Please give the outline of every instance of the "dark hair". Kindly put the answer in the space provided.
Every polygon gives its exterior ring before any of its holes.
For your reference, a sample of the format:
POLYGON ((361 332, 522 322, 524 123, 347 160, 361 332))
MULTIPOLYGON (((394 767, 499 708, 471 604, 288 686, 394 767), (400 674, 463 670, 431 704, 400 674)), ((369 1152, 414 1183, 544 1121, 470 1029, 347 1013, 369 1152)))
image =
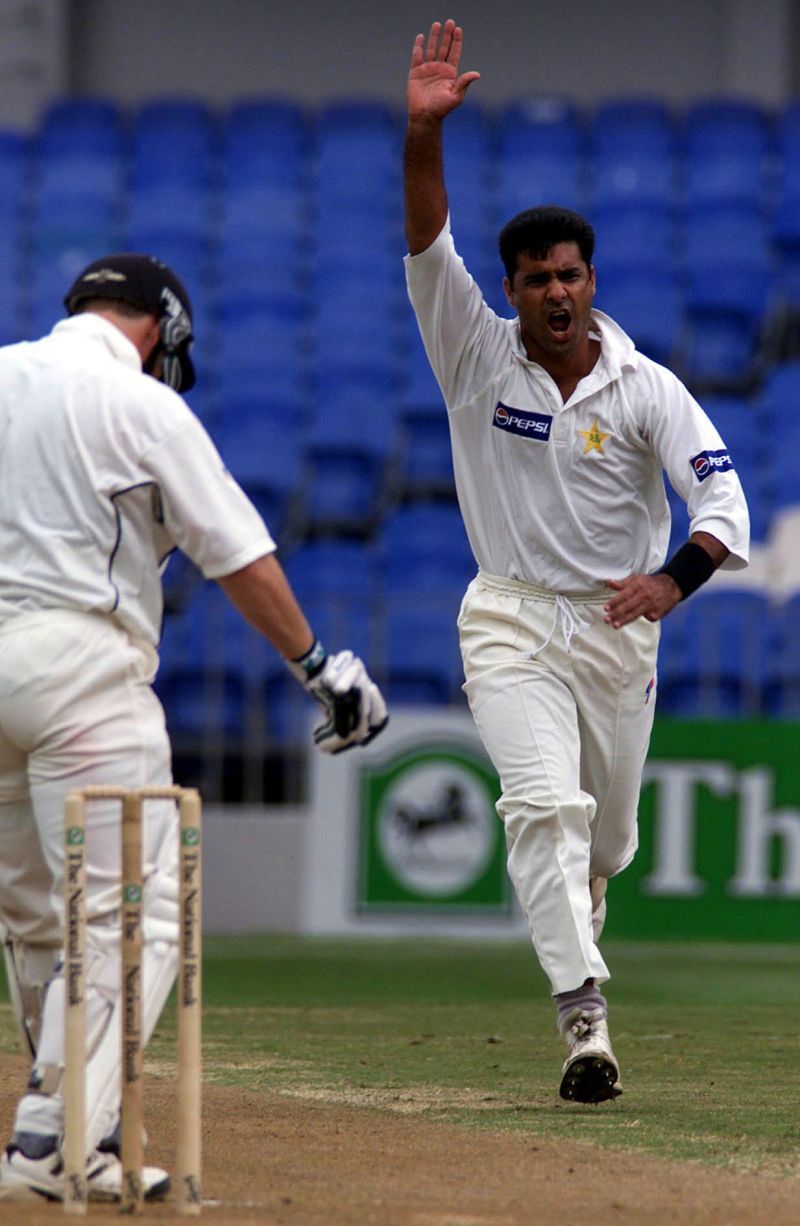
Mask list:
POLYGON ((594 251, 595 237, 593 228, 583 216, 568 209, 557 206, 541 206, 521 212, 507 222, 499 234, 499 252, 508 278, 511 282, 517 269, 517 257, 520 252, 528 253, 534 259, 544 259, 555 244, 563 242, 575 242, 586 265, 591 268, 594 251))

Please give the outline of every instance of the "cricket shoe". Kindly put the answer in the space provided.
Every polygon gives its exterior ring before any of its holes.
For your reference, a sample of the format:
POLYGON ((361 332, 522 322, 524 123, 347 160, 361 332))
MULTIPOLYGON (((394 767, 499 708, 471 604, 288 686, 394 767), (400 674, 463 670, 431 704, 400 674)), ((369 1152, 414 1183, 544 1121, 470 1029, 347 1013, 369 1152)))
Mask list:
MULTIPOLYGON (((38 1196, 51 1201, 62 1201, 64 1193, 64 1177, 62 1157, 57 1149, 43 1157, 29 1158, 12 1142, 0 1158, 0 1199, 34 1199, 38 1196)), ((86 1176, 89 1201, 111 1203, 120 1201, 122 1192, 122 1165, 114 1155, 95 1151, 87 1161, 86 1176)), ((146 1166, 142 1173, 145 1201, 163 1200, 169 1190, 170 1182, 167 1172, 157 1167, 146 1166)))
POLYGON ((619 1068, 610 1043, 607 1022, 602 1009, 590 1010, 578 1009, 566 1017, 563 1030, 568 1046, 568 1055, 562 1069, 560 1096, 566 1100, 585 1103, 597 1103, 615 1098, 622 1093, 619 1077, 619 1068))

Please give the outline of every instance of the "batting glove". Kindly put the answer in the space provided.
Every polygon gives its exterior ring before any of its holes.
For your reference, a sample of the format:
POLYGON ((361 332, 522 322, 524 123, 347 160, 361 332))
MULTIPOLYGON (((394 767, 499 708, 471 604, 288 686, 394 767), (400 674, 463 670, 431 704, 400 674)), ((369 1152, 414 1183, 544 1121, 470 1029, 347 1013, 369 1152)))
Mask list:
POLYGON ((362 661, 348 649, 330 656, 317 639, 309 651, 298 659, 288 661, 290 670, 306 689, 322 706, 325 712, 325 719, 313 731, 314 744, 323 752, 335 754, 357 745, 366 745, 387 725, 388 717, 385 702, 378 688, 369 676, 362 661))

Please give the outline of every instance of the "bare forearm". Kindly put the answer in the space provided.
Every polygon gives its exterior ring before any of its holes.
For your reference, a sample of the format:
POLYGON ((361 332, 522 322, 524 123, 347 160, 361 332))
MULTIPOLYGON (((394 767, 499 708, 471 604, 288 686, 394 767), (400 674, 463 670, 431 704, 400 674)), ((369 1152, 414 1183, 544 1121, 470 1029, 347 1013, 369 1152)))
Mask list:
POLYGON ((307 652, 313 641, 313 633, 274 554, 268 554, 234 573, 219 579, 219 585, 248 622, 267 638, 281 655, 289 659, 296 659, 307 652))
POLYGON ((724 544, 711 534, 702 531, 693 533, 690 538, 691 542, 701 547, 707 552, 717 568, 724 562, 729 555, 730 551, 724 544))
POLYGON ((409 120, 406 133, 404 156, 405 229, 410 255, 419 254, 431 245, 443 228, 447 217, 448 206, 443 167, 442 138, 442 121, 437 119, 409 120))

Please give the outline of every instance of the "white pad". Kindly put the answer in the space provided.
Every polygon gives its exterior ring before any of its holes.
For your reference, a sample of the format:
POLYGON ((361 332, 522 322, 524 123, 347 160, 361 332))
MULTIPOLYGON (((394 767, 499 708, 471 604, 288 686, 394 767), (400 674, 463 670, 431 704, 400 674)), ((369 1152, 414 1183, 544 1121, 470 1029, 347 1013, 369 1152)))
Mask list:
MULTIPOLYGON (((114 1130, 118 1118, 121 1088, 120 923, 106 920, 87 923, 87 1080, 86 1085, 87 1153, 114 1130)), ((149 1041, 177 975, 179 926, 178 889, 177 876, 163 869, 152 872, 143 890, 142 1008, 142 1033, 144 1045, 149 1041)), ((64 989, 63 967, 52 982, 45 1001, 41 1042, 36 1068, 42 1088, 36 1093, 29 1093, 19 1102, 14 1131, 60 1133, 63 1126, 63 1101, 62 1097, 64 989)))
POLYGON ((18 939, 6 937, 3 948, 7 982, 12 1005, 24 1049, 33 1061, 36 1057, 41 1031, 44 1002, 48 985, 54 976, 56 959, 60 951, 57 945, 34 945, 18 939))

